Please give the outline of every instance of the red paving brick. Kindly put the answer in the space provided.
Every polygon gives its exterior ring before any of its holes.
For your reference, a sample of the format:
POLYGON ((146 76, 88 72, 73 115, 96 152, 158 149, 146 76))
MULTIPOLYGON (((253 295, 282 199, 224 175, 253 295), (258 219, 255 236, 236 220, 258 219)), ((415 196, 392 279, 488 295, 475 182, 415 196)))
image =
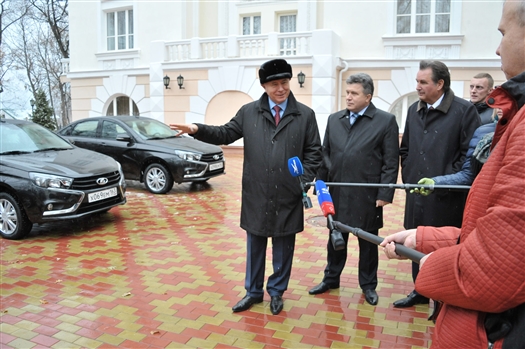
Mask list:
MULTIPOLYGON (((152 195, 138 182, 128 182, 128 204, 111 209, 109 213, 75 221, 35 226, 30 236, 22 241, 1 240, 0 321, 0 348, 20 347, 20 343, 32 343, 38 348, 60 344, 75 347, 122 348, 204 347, 209 348, 299 348, 322 347, 375 348, 424 348, 429 346, 433 324, 426 320, 430 306, 424 305, 402 310, 393 308, 392 302, 413 290, 410 262, 390 261, 380 254, 378 295, 380 303, 374 307, 366 303, 357 283, 358 248, 356 239, 350 238, 348 263, 341 279, 341 288, 322 295, 310 296, 307 290, 320 282, 326 262, 326 236, 325 221, 318 206, 305 211, 305 231, 298 235, 290 286, 284 297, 284 311, 277 316, 270 315, 268 294, 264 302, 243 313, 232 313, 231 308, 244 294, 245 232, 239 227, 242 157, 237 151, 225 150, 227 174, 203 184, 176 184, 168 195, 152 195), (35 334, 30 339, 16 337, 16 332, 31 331, 35 334)), ((385 208, 385 226, 379 233, 383 236, 402 229, 404 192, 397 190, 394 204, 385 208)), ((271 271, 271 252, 268 248, 267 277, 271 271)))

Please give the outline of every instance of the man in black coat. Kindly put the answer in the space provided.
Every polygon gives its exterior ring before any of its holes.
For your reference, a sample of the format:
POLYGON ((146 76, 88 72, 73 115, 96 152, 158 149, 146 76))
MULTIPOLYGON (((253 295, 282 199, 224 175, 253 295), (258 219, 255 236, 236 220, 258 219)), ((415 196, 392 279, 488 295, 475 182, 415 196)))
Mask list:
MULTIPOLYGON (((423 60, 420 65, 416 80, 419 100, 409 107, 400 149, 402 179, 404 183, 416 183, 421 179, 456 173, 462 169, 474 130, 481 125, 480 118, 474 105, 466 100, 455 96, 450 87, 450 74, 447 66, 439 61, 423 60)), ((407 193, 405 207, 404 226, 406 230, 422 226, 461 226, 467 192, 440 190, 429 196, 407 193)), ((428 299, 420 295, 414 290, 405 298, 394 302, 394 306, 400 308, 409 307, 419 304, 428 303, 428 299)), ((413 263, 412 268, 414 282, 419 271, 419 264, 413 263)))
MULTIPOLYGON (((323 144, 323 163, 318 173, 318 179, 333 182, 379 183, 388 184, 397 182, 399 159, 399 130, 394 115, 377 109, 371 101, 374 90, 373 79, 367 74, 361 73, 348 77, 346 92, 347 109, 335 113, 329 116, 323 144)), ((330 190, 335 208, 335 219, 351 226, 357 227, 376 235, 383 226, 383 207, 393 201, 394 189, 384 188, 331 186, 330 190)), ((378 248, 375 244, 359 239, 359 284, 369 305, 377 305, 378 296, 375 290, 377 286, 378 248)), ((327 265, 325 269, 323 281, 308 292, 312 294, 318 294, 340 286, 340 277, 347 259, 347 248, 335 250, 328 233, 327 254, 327 265)), ((348 243, 349 233, 343 233, 344 241, 348 243)))
POLYGON ((273 268, 274 273, 268 278, 266 289, 271 297, 270 308, 273 315, 279 314, 283 308, 282 296, 288 286, 294 252, 296 234, 304 230, 304 215, 302 199, 302 189, 298 180, 289 173, 288 160, 293 157, 297 157, 301 160, 304 170, 304 182, 312 181, 321 163, 321 145, 318 127, 314 111, 305 105, 297 101, 290 89, 291 67, 284 59, 276 59, 264 63, 259 70, 260 82, 265 91, 259 100, 244 105, 229 122, 221 126, 198 124, 183 125, 173 124, 170 127, 192 135, 197 139, 215 144, 229 144, 243 137, 244 143, 244 155, 242 185, 241 227, 247 232, 247 257, 245 282, 246 296, 231 309, 235 312, 245 311, 253 305, 263 301, 263 290, 266 253, 268 238, 272 238, 273 268))

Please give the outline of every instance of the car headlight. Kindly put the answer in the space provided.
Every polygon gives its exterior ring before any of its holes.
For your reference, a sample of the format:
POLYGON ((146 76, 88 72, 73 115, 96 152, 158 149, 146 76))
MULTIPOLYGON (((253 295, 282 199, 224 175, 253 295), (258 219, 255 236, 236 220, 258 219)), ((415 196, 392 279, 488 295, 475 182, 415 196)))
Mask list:
POLYGON ((119 163, 121 162, 116 161, 118 166, 118 170, 121 177, 122 178, 124 179, 125 178, 124 175, 121 164, 119 163))
POLYGON ((41 187, 46 188, 59 188, 66 189, 70 187, 72 183, 73 179, 70 178, 51 175, 31 172, 30 171, 29 175, 34 184, 41 187))
POLYGON ((190 160, 199 161, 201 158, 201 154, 190 152, 175 150, 175 154, 181 158, 185 160, 190 160))

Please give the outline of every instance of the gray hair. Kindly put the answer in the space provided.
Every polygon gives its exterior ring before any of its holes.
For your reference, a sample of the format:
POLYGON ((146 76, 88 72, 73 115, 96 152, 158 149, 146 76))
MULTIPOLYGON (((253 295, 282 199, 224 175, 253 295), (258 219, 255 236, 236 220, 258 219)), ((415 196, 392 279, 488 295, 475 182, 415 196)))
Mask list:
POLYGON ((351 76, 347 78, 346 83, 349 84, 354 84, 358 83, 362 85, 363 91, 365 95, 369 95, 367 94, 373 95, 374 91, 374 87, 372 78, 367 74, 365 73, 359 73, 357 74, 351 75, 351 76))
POLYGON ((525 2, 521 1, 520 1, 517 9, 516 16, 518 23, 520 26, 521 27, 525 27, 525 2))

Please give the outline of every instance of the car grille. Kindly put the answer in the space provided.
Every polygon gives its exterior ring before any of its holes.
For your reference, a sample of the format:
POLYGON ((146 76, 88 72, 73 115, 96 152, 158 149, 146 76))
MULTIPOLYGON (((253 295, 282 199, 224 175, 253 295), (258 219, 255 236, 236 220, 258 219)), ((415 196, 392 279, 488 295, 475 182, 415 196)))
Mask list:
POLYGON ((205 154, 204 153, 201 157, 200 161, 204 162, 211 163, 223 160, 223 153, 221 152, 217 153, 205 154), (214 156, 218 156, 218 158, 214 159, 214 156))
POLYGON ((121 177, 119 171, 115 171, 100 175, 75 179, 72 184, 71 189, 76 190, 87 191, 91 190, 100 189, 117 185, 120 181, 121 177), (106 177, 108 179, 108 183, 101 185, 97 184, 97 179, 106 177))

